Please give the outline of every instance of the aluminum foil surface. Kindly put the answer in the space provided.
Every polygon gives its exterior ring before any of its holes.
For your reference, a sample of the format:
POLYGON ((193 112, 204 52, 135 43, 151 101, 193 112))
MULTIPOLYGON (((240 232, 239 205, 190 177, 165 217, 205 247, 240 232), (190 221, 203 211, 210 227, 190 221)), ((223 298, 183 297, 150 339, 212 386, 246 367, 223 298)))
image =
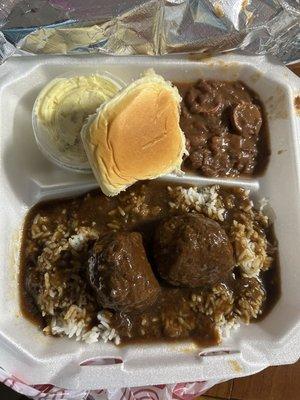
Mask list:
POLYGON ((263 54, 268 53, 276 56, 286 63, 300 59, 300 0, 130 0, 124 1, 112 0, 0 0, 0 62, 15 54, 67 54, 100 53, 122 55, 135 54, 158 55, 181 53, 197 53, 212 54, 232 50, 239 50, 252 54, 263 54))

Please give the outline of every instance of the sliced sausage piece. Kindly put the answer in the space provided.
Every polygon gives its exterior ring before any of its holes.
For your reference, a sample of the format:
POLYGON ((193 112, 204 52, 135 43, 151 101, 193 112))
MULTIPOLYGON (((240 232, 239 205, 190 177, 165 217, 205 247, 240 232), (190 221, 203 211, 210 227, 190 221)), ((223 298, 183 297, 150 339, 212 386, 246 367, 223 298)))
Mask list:
POLYGON ((235 129, 242 135, 256 135, 259 133, 262 123, 262 116, 260 111, 258 107, 252 103, 242 102, 233 108, 231 117, 231 121, 235 129))
POLYGON ((188 108, 192 114, 206 113, 211 114, 217 113, 223 106, 222 102, 220 97, 212 86, 207 82, 200 80, 197 84, 188 91, 185 97, 185 102, 188 108))

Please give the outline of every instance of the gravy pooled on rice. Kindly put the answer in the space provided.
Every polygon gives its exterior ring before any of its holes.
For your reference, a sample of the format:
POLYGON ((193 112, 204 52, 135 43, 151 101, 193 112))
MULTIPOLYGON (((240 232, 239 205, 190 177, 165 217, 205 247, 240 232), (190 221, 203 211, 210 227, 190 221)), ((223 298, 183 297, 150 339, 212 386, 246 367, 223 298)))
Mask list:
POLYGON ((100 340, 113 341, 117 344, 135 341, 149 341, 190 340, 202 345, 218 344, 231 328, 241 322, 247 323, 263 315, 272 307, 279 295, 279 277, 276 265, 277 253, 269 219, 260 211, 255 209, 246 189, 238 188, 222 188, 216 185, 197 188, 151 181, 135 185, 116 197, 108 198, 97 190, 72 199, 42 202, 33 207, 27 216, 23 234, 20 282, 21 304, 24 315, 39 323, 46 335, 65 336, 90 343, 100 340))

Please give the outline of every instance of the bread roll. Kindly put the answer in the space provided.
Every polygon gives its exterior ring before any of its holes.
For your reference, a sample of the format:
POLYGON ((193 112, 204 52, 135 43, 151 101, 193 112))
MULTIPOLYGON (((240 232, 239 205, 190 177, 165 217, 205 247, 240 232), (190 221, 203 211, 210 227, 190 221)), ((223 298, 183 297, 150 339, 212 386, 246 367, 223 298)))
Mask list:
POLYGON ((85 149, 92 168, 102 190, 107 196, 114 196, 139 180, 152 179, 180 169, 185 148, 185 138, 179 124, 181 98, 177 89, 153 71, 149 71, 141 78, 132 83, 110 100, 101 106, 96 114, 90 117, 87 123, 83 128, 81 134, 85 149))

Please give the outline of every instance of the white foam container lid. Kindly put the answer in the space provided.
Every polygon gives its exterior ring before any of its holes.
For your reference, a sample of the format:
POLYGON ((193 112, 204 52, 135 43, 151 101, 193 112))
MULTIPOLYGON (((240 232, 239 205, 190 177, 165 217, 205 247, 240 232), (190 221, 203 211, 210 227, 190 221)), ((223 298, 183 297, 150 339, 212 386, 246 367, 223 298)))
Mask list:
POLYGON ((133 386, 201 380, 222 380, 252 374, 268 366, 295 362, 300 357, 300 204, 299 181, 300 161, 299 144, 300 120, 294 109, 294 97, 300 94, 300 81, 295 75, 272 59, 233 55, 199 61, 169 57, 111 57, 107 56, 49 57, 13 57, 0 67, 0 104, 1 160, 0 183, 1 257, 0 280, 0 366, 29 384, 50 383, 63 388, 86 389, 133 386), (20 233, 25 214, 32 205, 42 199, 78 194, 96 186, 94 178, 65 171, 48 161, 42 154, 35 143, 31 123, 32 106, 39 91, 51 79, 71 70, 78 74, 82 73, 108 71, 126 82, 136 79, 144 70, 150 67, 167 79, 174 81, 194 81, 200 77, 230 80, 240 79, 258 93, 266 108, 269 126, 272 155, 266 173, 260 178, 227 180, 196 177, 187 175, 183 178, 169 177, 200 185, 215 183, 239 185, 251 189, 254 200, 266 196, 272 207, 271 214, 275 224, 275 232, 279 243, 282 295, 273 310, 261 321, 247 326, 243 325, 218 347, 206 349, 212 355, 200 356, 200 350, 190 343, 134 345, 119 347, 101 342, 89 345, 64 338, 45 337, 38 328, 22 317, 19 306, 18 291, 18 277, 20 233), (99 358, 100 365, 79 365, 90 358, 99 358), (108 361, 112 358, 121 358, 123 363, 113 364, 108 361), (231 351, 223 354, 222 349, 231 351))

